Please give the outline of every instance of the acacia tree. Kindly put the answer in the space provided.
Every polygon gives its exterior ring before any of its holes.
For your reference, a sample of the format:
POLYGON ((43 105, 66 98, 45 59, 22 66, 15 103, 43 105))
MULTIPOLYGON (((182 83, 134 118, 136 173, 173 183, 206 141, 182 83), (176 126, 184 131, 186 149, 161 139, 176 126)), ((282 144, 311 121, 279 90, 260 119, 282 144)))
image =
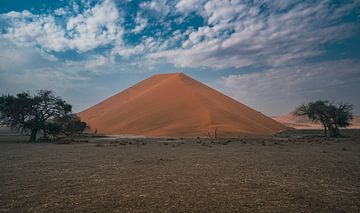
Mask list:
POLYGON ((307 116, 311 121, 315 122, 319 122, 323 125, 324 129, 324 134, 326 138, 329 135, 331 137, 339 136, 340 134, 339 127, 345 127, 349 126, 351 121, 353 117, 352 112, 352 104, 342 103, 337 106, 327 100, 323 101, 319 100, 311 103, 301 105, 292 113, 296 116, 307 116))
POLYGON ((86 123, 86 122, 81 121, 79 117, 77 115, 73 114, 70 114, 65 116, 54 119, 52 123, 51 124, 53 129, 58 130, 62 133, 66 135, 82 134, 84 130, 88 127, 86 123))
POLYGON ((0 97, 0 123, 7 125, 13 130, 29 133, 30 131, 30 141, 36 141, 36 138, 39 131, 46 133, 49 126, 49 121, 56 119, 59 119, 68 115, 71 113, 72 106, 64 101, 60 97, 56 97, 51 91, 41 90, 36 95, 32 95, 28 92, 24 92, 20 93, 15 96, 9 95, 4 95, 0 97))
POLYGON ((353 118, 352 112, 353 106, 349 104, 343 103, 342 103, 337 106, 336 106, 332 104, 329 105, 329 122, 328 127, 330 135, 331 136, 338 136, 340 135, 339 128, 344 127, 350 126, 350 122, 353 118))

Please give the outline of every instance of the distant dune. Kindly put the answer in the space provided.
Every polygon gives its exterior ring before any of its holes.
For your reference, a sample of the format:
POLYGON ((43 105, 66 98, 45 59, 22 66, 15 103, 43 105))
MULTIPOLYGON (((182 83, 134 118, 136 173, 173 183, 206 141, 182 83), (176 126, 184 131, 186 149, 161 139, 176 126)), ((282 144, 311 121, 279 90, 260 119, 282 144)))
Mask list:
MULTIPOLYGON (((287 126, 298 129, 318 129, 322 128, 322 125, 319 123, 315 123, 311 122, 308 118, 304 116, 298 117, 295 116, 290 113, 289 114, 277 116, 272 116, 273 119, 287 126)), ((360 128, 360 116, 358 115, 356 115, 352 121, 351 123, 352 125, 348 128, 360 128)))
POLYGON ((287 127, 260 113, 213 89, 181 73, 175 74, 163 74, 155 75, 133 86, 78 114, 82 120, 86 121, 92 129, 104 134, 158 136, 206 136, 210 133, 213 137, 216 128, 218 137, 242 134, 271 134, 287 128, 287 127))

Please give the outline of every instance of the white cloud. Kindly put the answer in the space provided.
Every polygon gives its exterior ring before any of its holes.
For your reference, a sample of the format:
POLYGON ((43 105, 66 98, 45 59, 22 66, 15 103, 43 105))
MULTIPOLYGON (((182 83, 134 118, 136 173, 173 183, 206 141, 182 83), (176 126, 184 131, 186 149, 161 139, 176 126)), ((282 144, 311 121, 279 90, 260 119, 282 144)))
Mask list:
POLYGON ((57 21, 55 16, 51 15, 37 15, 33 14, 28 11, 23 11, 22 13, 12 12, 2 15, 11 25, 2 37, 22 46, 39 46, 48 51, 64 51, 70 49, 80 52, 84 52, 98 47, 122 43, 122 36, 123 30, 120 24, 122 20, 113 1, 106 0, 90 8, 86 9, 83 13, 72 16, 68 16, 65 10, 60 8, 55 11, 55 15, 65 18, 65 26, 57 21))
POLYGON ((241 3, 243 2, 238 0, 230 1, 225 0, 221 1, 217 1, 213 0, 212 1, 208 1, 204 6, 205 11, 207 18, 208 23, 210 24, 227 23, 233 20, 235 20, 239 17, 243 17, 247 12, 248 8, 249 9, 247 4, 241 3))
POLYGON ((141 60, 149 60, 154 61, 155 59, 148 57, 145 56, 150 53, 162 51, 174 45, 180 38, 181 40, 181 35, 180 35, 175 31, 172 38, 167 40, 163 40, 159 39, 157 40, 152 37, 143 37, 143 38, 140 43, 134 46, 123 46, 115 47, 112 52, 112 56, 117 54, 126 58, 128 58, 132 56, 138 56, 145 57, 141 60))
POLYGON ((135 19, 136 26, 135 27, 133 30, 130 30, 134 33, 138 33, 142 31, 148 24, 148 20, 145 18, 141 17, 141 14, 139 13, 137 13, 137 15, 135 19))
POLYGON ((143 54, 145 50, 145 47, 143 43, 141 43, 137 45, 132 47, 119 47, 118 49, 114 49, 113 52, 113 54, 119 54, 119 55, 127 58, 131 56, 143 54))
POLYGON ((55 10, 54 13, 55 15, 62 16, 67 15, 68 12, 63 8, 59 8, 55 10))
POLYGON ((175 7, 186 14, 196 8, 198 14, 202 15, 209 25, 201 27, 191 33, 180 49, 172 49, 148 55, 152 58, 163 58, 177 66, 194 68, 201 67, 207 67, 219 69, 233 67, 239 68, 251 65, 279 66, 294 63, 322 53, 322 45, 349 37, 354 35, 359 24, 354 23, 337 22, 338 19, 345 16, 360 4, 355 2, 345 3, 336 7, 332 6, 330 1, 312 2, 303 1, 288 3, 282 2, 273 3, 266 1, 269 5, 269 11, 260 13, 263 2, 251 3, 246 4, 239 0, 229 1, 210 0, 194 8, 194 1, 180 1, 175 7), (279 12, 279 10, 290 7, 286 12, 279 12))
POLYGON ((166 16, 170 13, 170 8, 166 0, 153 0, 145 2, 144 2, 140 4, 140 8, 145 11, 147 11, 151 13, 151 15, 160 18, 162 18, 166 16))
POLYGON ((74 17, 69 18, 67 24, 66 29, 70 34, 70 46, 82 52, 95 48, 99 46, 104 46, 110 44, 118 43, 122 43, 122 36, 123 30, 120 24, 121 23, 121 19, 118 13, 116 6, 113 1, 105 0, 104 2, 93 7, 83 13, 78 15, 74 17))
POLYGON ((316 99, 329 99, 333 101, 346 101, 354 104, 360 106, 360 101, 357 97, 356 91, 360 91, 360 62, 352 60, 337 60, 339 61, 327 62, 310 63, 299 65, 267 70, 263 72, 224 76, 213 85, 243 103, 249 105, 270 115, 279 114, 289 112, 302 103, 316 99))
POLYGON ((7 18, 16 18, 31 17, 33 16, 33 14, 26 10, 22 11, 24 12, 19 12, 13 11, 3 14, 0 15, 4 17, 7 18))
POLYGON ((0 15, 9 26, 5 28, 7 32, 0 36, 21 46, 34 46, 42 49, 47 52, 73 50, 82 53, 101 47, 106 50, 103 56, 119 54, 124 57, 138 56, 142 55, 148 60, 165 61, 181 67, 188 67, 192 68, 207 67, 218 69, 229 68, 239 68, 254 65, 261 65, 273 67, 291 64, 323 53, 323 45, 352 36, 360 25, 353 22, 347 23, 337 21, 360 5, 359 1, 347 2, 334 7, 328 0, 318 2, 300 1, 275 1, 265 0, 252 2, 239 0, 198 0, 181 0, 177 2, 162 0, 154 0, 141 3, 135 19, 136 26, 124 33, 124 13, 120 13, 113 0, 104 0, 92 6, 83 2, 84 8, 79 13, 79 7, 73 0, 69 7, 56 9, 53 13, 41 15, 33 14, 28 11, 18 12, 11 12, 0 15), (176 20, 165 20, 164 18, 176 14, 182 13, 185 17, 193 12, 205 18, 205 25, 194 29, 190 25, 186 31, 172 28, 176 20), (154 16, 162 27, 161 30, 143 38, 135 44, 126 43, 123 39, 124 34, 130 32, 139 33, 152 23, 154 16), (261 8, 265 6, 268 10, 260 13, 261 8))
POLYGON ((179 0, 177 4, 175 6, 176 10, 185 14, 186 15, 187 15, 192 12, 202 13, 202 7, 205 1, 206 0, 179 0))
POLYGON ((70 69, 85 70, 93 72, 104 72, 104 69, 109 66, 114 65, 115 62, 114 61, 113 57, 109 56, 97 55, 92 55, 83 60, 77 61, 70 60, 66 60, 64 63, 65 66, 70 68, 70 69))

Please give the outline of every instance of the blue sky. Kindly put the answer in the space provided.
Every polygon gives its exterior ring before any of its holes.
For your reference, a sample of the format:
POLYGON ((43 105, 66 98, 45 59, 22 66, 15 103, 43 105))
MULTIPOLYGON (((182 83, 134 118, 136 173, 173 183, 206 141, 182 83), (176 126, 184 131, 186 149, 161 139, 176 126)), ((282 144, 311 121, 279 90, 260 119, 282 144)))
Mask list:
POLYGON ((144 1, 120 0, 93 1, 89 0, 68 1, 62 0, 0 0, 0 93, 14 93, 22 91, 35 91, 41 89, 52 89, 74 106, 74 111, 80 111, 120 91, 145 78, 158 73, 183 72, 268 115, 284 114, 290 112, 299 104, 316 99, 328 99, 336 102, 345 101, 355 105, 354 113, 360 114, 360 28, 360 1, 334 0, 311 1, 297 0, 208 0, 181 0, 177 1, 163 0, 144 1))

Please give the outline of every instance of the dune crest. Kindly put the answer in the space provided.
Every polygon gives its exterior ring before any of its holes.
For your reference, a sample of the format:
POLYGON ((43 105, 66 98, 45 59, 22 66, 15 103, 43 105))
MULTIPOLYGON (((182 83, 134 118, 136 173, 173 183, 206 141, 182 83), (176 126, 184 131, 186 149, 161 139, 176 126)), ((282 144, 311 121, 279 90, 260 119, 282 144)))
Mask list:
POLYGON ((209 134, 214 135, 216 128, 218 136, 226 136, 244 134, 271 134, 287 128, 287 127, 225 95, 181 73, 163 74, 155 75, 103 101, 96 105, 78 113, 82 120, 86 121, 92 129, 96 129, 99 133, 120 135, 124 134, 131 135, 158 136, 206 136, 209 134))

